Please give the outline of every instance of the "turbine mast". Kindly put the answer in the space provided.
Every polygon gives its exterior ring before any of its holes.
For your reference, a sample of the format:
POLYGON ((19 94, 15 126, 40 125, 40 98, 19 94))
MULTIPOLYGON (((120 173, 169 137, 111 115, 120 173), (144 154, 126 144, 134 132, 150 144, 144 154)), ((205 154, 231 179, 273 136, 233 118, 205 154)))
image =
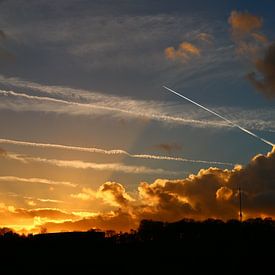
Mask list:
POLYGON ((243 215, 242 210, 242 190, 240 185, 239 188, 239 221, 242 222, 243 215))

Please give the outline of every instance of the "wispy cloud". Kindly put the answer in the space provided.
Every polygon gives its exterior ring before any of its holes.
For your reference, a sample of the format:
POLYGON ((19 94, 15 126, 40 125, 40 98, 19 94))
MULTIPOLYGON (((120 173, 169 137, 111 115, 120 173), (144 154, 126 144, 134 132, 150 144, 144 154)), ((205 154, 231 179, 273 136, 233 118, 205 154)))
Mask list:
POLYGON ((203 32, 201 32, 197 34, 196 38, 199 40, 203 41, 204 42, 208 42, 206 43, 212 44, 214 40, 214 38, 211 34, 203 32))
POLYGON ((0 95, 4 97, 2 102, 0 104, 0 108, 5 109, 12 109, 18 111, 35 111, 50 112, 65 113, 75 115, 106 114, 106 113, 110 114, 114 117, 119 116, 123 116, 138 118, 143 118, 167 123, 189 125, 200 127, 228 127, 228 125, 224 123, 215 121, 194 119, 187 114, 186 117, 175 116, 166 114, 164 110, 160 110, 165 108, 164 104, 157 102, 147 102, 131 100, 130 101, 115 97, 115 101, 112 100, 113 97, 110 98, 111 102, 102 102, 97 99, 95 103, 82 103, 49 97, 47 96, 36 96, 23 93, 19 93, 11 91, 6 91, 0 90, 0 95), (56 104, 60 104, 60 108, 56 108, 56 104), (5 100, 8 100, 9 104, 6 104, 5 100), (33 102, 37 102, 41 104, 33 104, 33 102), (22 101, 17 101, 17 99, 22 99, 22 101), (151 105, 154 105, 154 109, 152 109, 151 105))
MULTIPOLYGON (((178 174, 178 172, 166 170, 158 168, 157 169, 151 168, 144 166, 140 166, 126 165, 122 163, 101 163, 87 162, 80 160, 71 160, 49 159, 45 158, 22 155, 9 152, 5 157, 12 160, 19 161, 26 164, 31 163, 38 163, 56 166, 58 167, 78 169, 90 169, 100 171, 111 171, 127 173, 140 174, 170 174, 174 175, 178 174)), ((39 179, 41 183, 47 183, 48 180, 39 179)), ((38 179, 31 179, 31 182, 37 182, 38 179)), ((21 179, 22 183, 25 179, 21 179)), ((49 180, 48 184, 50 184, 49 180)), ((27 180, 24 181, 27 182, 27 180)), ((51 183, 54 184, 54 182, 51 183)))
MULTIPOLYGON (((3 99, 0 103, 0 108, 5 109, 10 109, 18 111, 35 111, 64 113, 72 115, 90 115, 92 114, 103 115, 107 114, 114 118, 119 117, 136 118, 147 119, 162 122, 171 125, 189 125, 193 127, 211 127, 218 128, 225 127, 230 128, 231 126, 221 121, 215 120, 210 117, 205 118, 205 114, 200 112, 196 112, 187 105, 172 104, 168 102, 135 100, 124 97, 114 96, 108 96, 101 93, 87 91, 79 89, 74 89, 63 87, 42 85, 26 81, 19 80, 16 78, 6 78, 0 75, 0 83, 7 85, 25 89, 32 93, 39 93, 39 95, 33 95, 28 93, 2 90, 0 90, 0 95, 3 99)), ((237 123, 255 130, 272 130, 273 121, 269 122, 265 117, 263 120, 261 115, 271 114, 272 110, 236 110, 232 113, 245 113, 245 117, 234 118, 237 123)), ((222 107, 211 109, 222 109, 221 111, 226 112, 227 110, 222 107)), ((270 115, 271 119, 274 116, 270 115)))
MULTIPOLYGON (((0 143, 5 144, 9 144, 25 146, 44 148, 50 148, 66 150, 77 151, 91 153, 96 153, 108 155, 123 155, 127 156, 131 158, 146 159, 173 161, 186 162, 195 163, 216 164, 233 166, 233 163, 215 161, 207 160, 198 160, 190 159, 179 157, 165 156, 161 155, 139 154, 132 154, 124 150, 118 149, 108 150, 92 147, 84 147, 56 144, 42 143, 22 141, 7 139, 0 139, 0 143)), ((15 155, 14 158, 19 157, 15 155)), ((167 146, 164 147, 167 149, 167 146)))
POLYGON ((70 182, 64 181, 56 181, 48 179, 42 178, 25 178, 13 176, 0 176, 0 181, 5 182, 13 182, 26 183, 37 184, 56 185, 61 185, 71 187, 76 187, 77 185, 70 182))

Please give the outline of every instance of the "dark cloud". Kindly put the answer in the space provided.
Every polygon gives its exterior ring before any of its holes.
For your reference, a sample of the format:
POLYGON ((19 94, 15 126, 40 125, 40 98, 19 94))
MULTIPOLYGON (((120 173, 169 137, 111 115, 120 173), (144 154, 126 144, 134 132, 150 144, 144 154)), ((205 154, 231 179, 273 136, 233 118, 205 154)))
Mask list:
POLYGON ((246 56, 255 66, 256 72, 249 73, 246 77, 258 91, 262 92, 267 98, 274 98, 275 94, 275 43, 270 43, 268 46, 269 41, 267 37, 260 32, 263 25, 263 20, 261 17, 245 12, 232 11, 228 21, 231 27, 231 31, 233 40, 235 42, 237 54, 246 56))
POLYGON ((275 216, 275 209, 270 202, 275 194, 275 147, 270 154, 264 155, 258 155, 253 158, 247 166, 243 167, 236 166, 233 170, 224 170, 217 168, 201 169, 197 175, 190 175, 187 179, 173 180, 156 180, 153 184, 144 183, 139 186, 139 193, 145 204, 151 205, 150 209, 148 206, 143 209, 145 213, 161 213, 163 220, 173 220, 182 217, 186 217, 202 219, 210 217, 226 219, 238 217, 238 186, 243 186, 245 194, 245 217, 251 217, 255 215, 275 216))
POLYGON ((180 144, 174 143, 159 143, 161 144, 157 144, 152 147, 155 149, 156 149, 164 151, 169 153, 173 151, 178 151, 182 150, 182 146, 180 144))
POLYGON ((17 208, 11 205, 7 205, 3 203, 0 203, 0 216, 1 226, 16 225, 20 227, 29 226, 27 227, 35 225, 35 220, 56 221, 62 222, 65 220, 76 220, 80 218, 80 217, 68 212, 59 209, 53 208, 41 208, 31 209, 21 208, 17 208))
POLYGON ((191 218, 199 220, 210 218, 216 218, 225 220, 238 217, 239 206, 238 199, 238 187, 242 186, 244 201, 244 218, 259 217, 275 217, 275 146, 272 151, 266 155, 258 154, 245 167, 237 166, 231 170, 212 167, 200 170, 197 174, 192 174, 183 179, 158 179, 151 183, 141 182, 134 198, 127 193, 123 185, 115 182, 105 182, 98 190, 93 192, 93 198, 101 199, 108 205, 115 207, 113 211, 99 213, 86 217, 57 209, 48 208, 26 209, 0 204, 0 217, 2 226, 18 225, 22 227, 27 224, 32 224, 36 227, 32 230, 39 233, 41 225, 46 228, 48 232, 64 231, 87 230, 91 228, 112 229, 119 231, 127 231, 138 226, 139 222, 143 219, 161 220, 170 222, 186 218, 191 218), (36 224, 34 220, 46 222, 36 224))
POLYGON ((248 78, 258 91, 262 92, 266 97, 270 98, 274 98, 275 96, 275 43, 271 43, 267 48, 264 54, 264 58, 260 58, 255 61, 255 67, 260 75, 259 78, 257 76, 255 72, 248 74, 247 78, 248 78))
POLYGON ((239 193, 238 188, 242 185, 244 201, 244 218, 259 217, 275 217, 275 209, 274 205, 275 197, 275 147, 272 151, 266 155, 259 154, 252 159, 246 167, 237 166, 231 170, 223 169, 212 167, 206 169, 202 169, 195 175, 191 174, 188 178, 175 180, 163 179, 158 179, 151 183, 143 182, 139 185, 136 199, 127 199, 129 196, 122 185, 114 182, 101 185, 98 192, 102 192, 106 195, 105 202, 111 205, 116 205, 119 209, 109 213, 103 213, 91 218, 86 219, 79 221, 68 222, 61 224, 50 223, 46 225, 50 230, 60 231, 61 230, 86 230, 92 227, 97 227, 103 229, 128 230, 137 226, 142 219, 149 219, 167 221, 175 221, 184 218, 204 219, 211 218, 227 219, 238 218, 239 206, 238 197, 239 193))
MULTIPOLYGON (((44 224, 43 227, 47 228, 48 233, 49 232, 72 231, 86 231, 92 228, 99 228, 103 230, 109 230, 124 231, 128 231, 133 228, 137 228, 138 226, 137 220, 132 217, 128 212, 118 210, 113 213, 106 214, 102 214, 95 217, 87 218, 76 221, 68 221, 61 223, 49 222, 44 224)), ((38 233, 41 227, 37 227, 38 233)))

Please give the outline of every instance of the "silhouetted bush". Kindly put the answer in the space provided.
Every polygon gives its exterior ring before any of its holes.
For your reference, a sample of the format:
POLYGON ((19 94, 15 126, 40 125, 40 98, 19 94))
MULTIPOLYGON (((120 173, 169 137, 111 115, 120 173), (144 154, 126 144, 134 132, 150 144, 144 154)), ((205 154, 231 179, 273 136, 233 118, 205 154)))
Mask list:
POLYGON ((270 219, 260 219, 256 218, 241 222, 234 220, 225 221, 210 219, 203 221, 197 221, 186 219, 171 223, 148 220, 141 221, 137 231, 133 230, 128 233, 103 232, 98 230, 91 230, 87 232, 77 232, 47 233, 35 235, 21 236, 8 229, 0 229, 0 274, 116 274, 120 275, 143 274, 251 274, 273 274, 269 272, 274 260, 275 234, 275 222, 270 219), (8 268, 8 272, 1 271, 8 268))

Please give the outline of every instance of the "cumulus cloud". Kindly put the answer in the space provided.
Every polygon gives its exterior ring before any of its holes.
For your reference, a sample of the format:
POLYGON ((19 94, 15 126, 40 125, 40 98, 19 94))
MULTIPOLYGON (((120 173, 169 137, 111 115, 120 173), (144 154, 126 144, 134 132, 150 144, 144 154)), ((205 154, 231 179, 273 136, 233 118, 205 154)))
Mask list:
POLYGON ((113 206, 123 207, 124 208, 128 206, 130 202, 134 201, 134 199, 128 194, 126 192, 125 188, 121 184, 114 182, 106 182, 100 187, 98 191, 97 196, 101 198, 107 203, 113 206))
POLYGON ((173 47, 169 47, 165 49, 165 55, 167 59, 172 60, 179 60, 185 63, 186 62, 187 62, 194 57, 196 57, 200 55, 201 51, 198 47, 193 44, 189 42, 182 42, 178 47, 177 49, 173 47))
POLYGON ((82 192, 80 193, 75 194, 71 194, 71 197, 75 199, 84 200, 84 201, 89 200, 101 199, 104 203, 109 205, 121 208, 125 208, 129 206, 131 202, 135 201, 135 199, 127 193, 123 185, 119 183, 115 182, 111 182, 109 181, 107 182, 106 182, 102 185, 95 191, 90 188, 82 188, 82 192))
POLYGON ((275 43, 271 43, 266 49, 263 58, 258 58, 254 61, 255 67, 258 73, 259 73, 259 77, 258 78, 255 72, 250 73, 247 77, 250 81, 256 88, 259 91, 263 93, 266 97, 270 98, 274 98, 275 96, 275 43))
MULTIPOLYGON (((140 183, 136 197, 131 197, 120 183, 111 182, 105 183, 96 191, 92 191, 93 197, 104 197, 104 202, 109 205, 120 208, 117 210, 113 210, 112 214, 104 213, 85 221, 86 224, 97 226, 100 224, 104 228, 108 228, 108 222, 114 226, 114 228, 120 230, 125 229, 125 223, 122 227, 118 224, 115 224, 114 220, 126 219, 128 224, 128 229, 133 228, 144 218, 149 219, 168 221, 173 221, 185 218, 193 218, 197 219, 216 218, 225 219, 238 218, 239 205, 238 200, 239 190, 239 186, 242 186, 244 199, 244 217, 247 218, 260 216, 265 217, 269 216, 274 218, 275 216, 275 148, 271 152, 266 155, 259 154, 252 159, 247 166, 237 165, 231 170, 212 167, 205 169, 201 169, 196 175, 192 174, 186 178, 173 180, 165 179, 158 179, 151 183, 144 182, 140 183), (100 221, 104 220, 104 225, 100 221), (101 191, 103 194, 98 195, 101 191)), ((69 228, 74 228, 80 226, 81 222, 69 223, 69 228)), ((86 194, 91 193, 91 190, 86 190, 86 194)), ((62 227, 59 223, 58 228, 62 227)))
POLYGON ((224 186, 220 188, 216 191, 216 198, 219 200, 227 200, 231 199, 233 194, 233 190, 225 186, 224 186))
POLYGON ((141 219, 149 219, 167 221, 174 221, 186 218, 202 219, 211 218, 227 219, 238 218, 239 206, 238 200, 239 186, 242 186, 244 202, 244 218, 257 217, 275 217, 275 146, 270 153, 257 155, 245 166, 236 165, 233 169, 222 169, 214 167, 202 169, 196 174, 191 174, 187 177, 182 179, 156 179, 153 183, 141 182, 136 191, 131 191, 131 195, 121 183, 115 182, 106 182, 97 189, 83 188, 81 193, 71 195, 76 201, 99 199, 109 207, 113 207, 112 211, 83 216, 74 214, 71 217, 69 212, 61 213, 54 210, 49 211, 45 209, 21 210, 11 206, 3 206, 0 210, 0 220, 9 226, 8 218, 10 214, 14 223, 16 217, 27 216, 36 220, 36 231, 40 225, 48 228, 48 232, 67 230, 86 230, 91 228, 112 229, 125 231, 137 227, 141 219))

